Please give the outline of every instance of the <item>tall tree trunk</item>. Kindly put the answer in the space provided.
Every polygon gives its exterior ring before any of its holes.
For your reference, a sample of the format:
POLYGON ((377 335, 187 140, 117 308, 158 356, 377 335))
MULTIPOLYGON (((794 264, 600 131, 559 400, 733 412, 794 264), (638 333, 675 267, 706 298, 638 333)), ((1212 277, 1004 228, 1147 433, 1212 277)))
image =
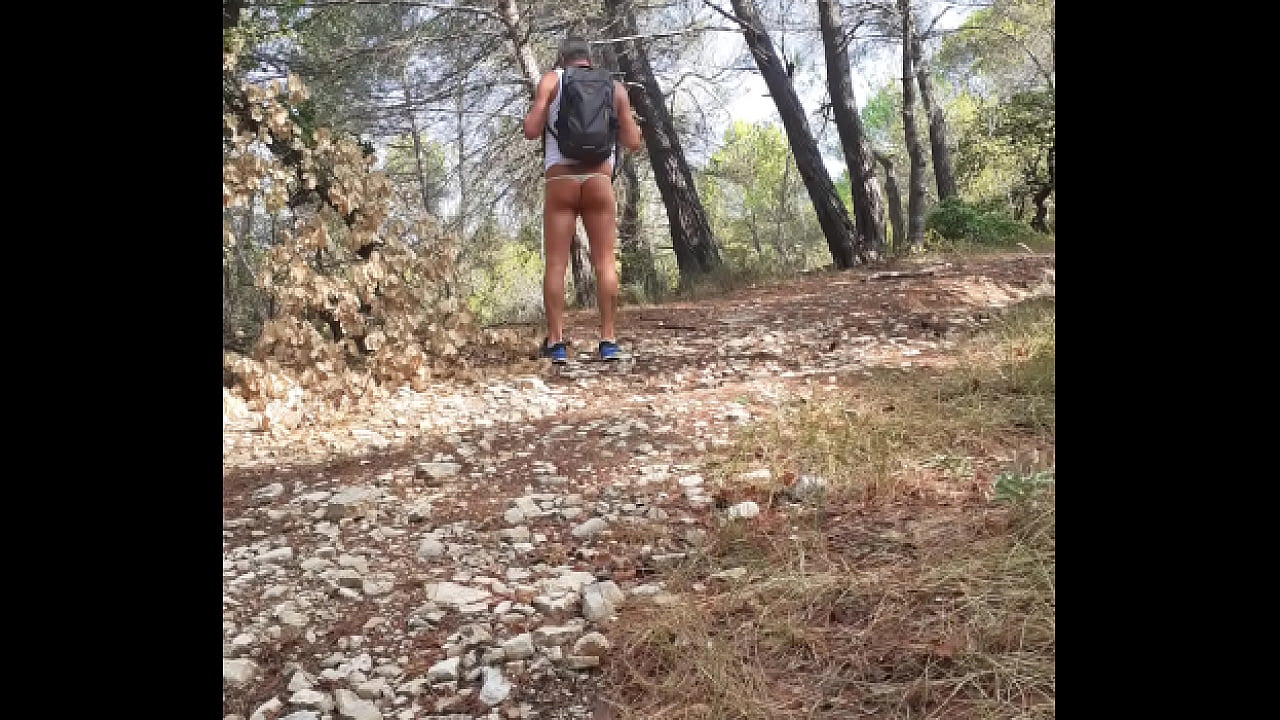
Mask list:
POLYGON ((531 98, 537 87, 541 75, 535 55, 532 48, 527 42, 528 36, 514 0, 499 0, 498 7, 508 39, 512 42, 514 52, 522 73, 528 84, 528 92, 531 98))
POLYGON ((223 0, 223 30, 228 30, 234 28, 239 24, 241 12, 245 4, 243 0, 223 0))
MULTIPOLYGON (((750 224, 753 246, 757 254, 757 258, 763 258, 762 246, 759 239, 755 210, 753 208, 750 212, 750 216, 749 220, 750 224)), ((778 248, 780 255, 786 256, 781 252, 781 248, 778 248)))
MULTIPOLYGON (((621 265, 620 284, 641 288, 645 298, 654 299, 658 293, 658 284, 651 245, 640 237, 640 217, 639 184, 635 155, 619 147, 619 165, 615 185, 618 204, 618 242, 621 265)), ((612 72, 621 72, 617 53, 611 44, 604 44, 601 53, 605 66, 612 72)), ((597 29, 606 36, 609 31, 607 22, 597 29)))
POLYGON ((890 220, 892 236, 892 246, 895 252, 901 252, 906 239, 903 233, 904 218, 902 201, 891 159, 882 153, 874 152, 875 159, 883 166, 886 178, 885 182, 888 199, 890 220))
MULTIPOLYGON (((627 40, 614 44, 618 63, 628 83, 637 83, 640 87, 629 85, 628 90, 632 104, 642 120, 641 129, 656 183, 666 208, 677 265, 682 284, 709 272, 721 264, 720 254, 695 185, 671 117, 641 41, 627 40)), ((603 0, 616 33, 626 36, 637 35, 635 18, 627 0, 603 0)))
POLYGON ((413 147, 417 178, 419 182, 422 205, 425 212, 434 213, 424 167, 422 143, 413 108, 413 98, 407 74, 401 79, 406 103, 406 116, 409 126, 413 147))
POLYGON ((1056 182, 1055 164, 1056 144, 1047 151, 1047 161, 1048 181, 1042 184, 1036 191, 1033 198, 1036 208, 1036 213, 1031 223, 1032 227, 1038 231, 1046 234, 1050 232, 1047 222, 1047 211, 1046 200, 1055 188, 1056 182))
POLYGON ((854 247, 857 234, 843 203, 837 194, 809 126, 806 115, 782 62, 775 50, 752 0, 731 0, 749 48, 773 98, 784 127, 798 169, 807 189, 836 267, 842 269, 853 266, 858 255, 865 259, 865 247, 854 247))
POLYGON ((883 253, 885 247, 884 210, 878 185, 875 178, 875 160, 865 134, 853 91, 849 68, 850 68, 839 0, 819 0, 819 21, 825 52, 828 86, 834 117, 850 176, 852 201, 857 229, 862 245, 875 255, 883 253))
POLYGON ((911 45, 917 83, 919 89, 921 102, 927 116, 931 151, 931 156, 939 200, 945 200, 958 196, 951 158, 947 143, 947 128, 941 108, 933 102, 931 85, 923 50, 923 40, 915 31, 915 22, 912 27, 911 45))
MULTIPOLYGON (((536 57, 527 41, 528 35, 525 29, 514 0, 499 0, 498 7, 508 38, 512 43, 519 65, 528 85, 528 92, 532 99, 541 76, 536 57)), ((571 242, 570 261, 576 305, 580 307, 590 307, 594 301, 595 285, 589 257, 589 244, 580 223, 576 228, 571 242)))
MULTIPOLYGON (((464 238, 468 226, 466 220, 469 207, 470 196, 465 166, 466 152, 466 81, 470 75, 466 73, 459 73, 456 80, 455 99, 456 144, 457 148, 457 178, 459 197, 457 214, 454 222, 456 235, 464 238)), ((461 58, 461 51, 455 51, 454 55, 455 63, 461 58)))
POLYGON ((596 297, 596 285, 589 248, 589 244, 582 229, 578 227, 575 231, 571 246, 570 261, 573 280, 574 306, 581 308, 595 307, 596 297))
POLYGON ((903 117, 905 141, 910 161, 908 203, 907 212, 908 218, 907 237, 902 249, 906 251, 915 251, 923 248, 925 213, 925 159, 915 121, 915 82, 910 44, 912 21, 910 0, 898 0, 898 6, 901 16, 903 44, 902 51, 903 117))
POLYGON ((618 233, 621 258, 620 282, 624 285, 640 288, 645 298, 652 300, 657 298, 662 290, 655 266, 652 244, 648 237, 641 235, 640 192, 636 155, 625 154, 619 172, 619 192, 621 196, 619 204, 619 228, 618 233))

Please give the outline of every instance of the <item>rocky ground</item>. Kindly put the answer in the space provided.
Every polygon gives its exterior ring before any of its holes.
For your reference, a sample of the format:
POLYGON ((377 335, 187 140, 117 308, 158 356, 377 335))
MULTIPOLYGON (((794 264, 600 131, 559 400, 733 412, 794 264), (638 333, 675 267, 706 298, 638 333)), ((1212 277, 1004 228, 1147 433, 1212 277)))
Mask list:
MULTIPOLYGON (((734 430, 809 387, 885 365, 906 367, 944 362, 956 337, 984 323, 992 310, 1035 293, 1053 256, 1022 254, 926 262, 899 269, 932 271, 924 276, 888 277, 866 270, 824 275, 693 303, 625 310, 620 321, 623 345, 637 357, 626 371, 581 362, 561 376, 519 365, 480 383, 446 383, 418 392, 402 389, 382 400, 336 417, 307 410, 304 425, 286 433, 256 433, 249 418, 224 418, 223 669, 225 719, 607 718, 593 698, 598 666, 610 661, 610 631, 638 603, 678 603, 654 573, 694 551, 716 522, 753 522, 755 503, 718 503, 699 471, 705 457, 730 443, 734 430)), ((592 316, 573 317, 569 329, 583 351, 593 344, 592 316)))

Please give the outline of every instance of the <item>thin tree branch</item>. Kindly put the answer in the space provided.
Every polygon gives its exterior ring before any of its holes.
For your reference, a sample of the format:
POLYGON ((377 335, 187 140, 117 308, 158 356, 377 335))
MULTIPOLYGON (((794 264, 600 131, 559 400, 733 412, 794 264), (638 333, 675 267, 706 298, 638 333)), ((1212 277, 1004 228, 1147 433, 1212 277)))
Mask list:
MULTIPOLYGON (((437 10, 467 12, 498 19, 497 13, 490 9, 479 7, 427 2, 417 2, 405 0, 314 0, 310 2, 302 2, 301 7, 306 8, 329 7, 340 7, 354 5, 417 7, 437 10)), ((293 5, 292 3, 254 2, 247 7, 285 7, 293 5)))
POLYGON ((692 33, 711 32, 741 32, 736 28, 731 28, 708 26, 710 27, 693 27, 682 30, 665 31, 646 34, 640 34, 588 41, 592 45, 601 45, 636 40, 660 38, 684 35, 692 33))
POLYGON ((750 29, 746 22, 739 18, 734 14, 729 13, 719 7, 708 0, 703 0, 703 5, 710 8, 722 16, 738 25, 743 30, 750 29))

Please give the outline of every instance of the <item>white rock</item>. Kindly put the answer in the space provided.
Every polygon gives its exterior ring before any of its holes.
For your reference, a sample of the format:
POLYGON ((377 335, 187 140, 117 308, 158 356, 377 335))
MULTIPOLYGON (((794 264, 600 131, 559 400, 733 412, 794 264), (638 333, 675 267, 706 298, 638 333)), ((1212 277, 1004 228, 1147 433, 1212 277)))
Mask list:
POLYGON ((395 583, 394 577, 382 576, 375 578, 368 578, 364 580, 361 587, 362 591, 369 596, 373 596, 382 595, 390 592, 394 589, 395 583))
POLYGON ((745 501, 731 506, 728 510, 728 517, 732 519, 736 518, 749 519, 758 516, 760 511, 758 505, 753 501, 745 501))
POLYGON ((613 580, 606 580, 597 583, 603 597, 612 604, 616 606, 622 604, 625 600, 625 594, 613 580))
POLYGON ((350 667, 355 670, 366 673, 372 670, 373 665, 371 656, 367 653, 362 653, 350 661, 350 667))
POLYGON ((806 474, 799 477, 792 489, 792 494, 799 499, 808 499, 814 497, 823 493, 826 488, 826 482, 822 477, 810 474, 806 474))
POLYGON ((582 571, 568 571, 557 577, 543 580, 541 584, 544 592, 551 594, 570 592, 579 592, 586 586, 594 582, 595 578, 593 573, 582 571))
POLYGON ((480 624, 471 624, 461 627, 458 632, 460 641, 464 648, 470 648, 477 645, 486 645, 492 642, 493 638, 489 630, 480 624))
POLYGON ((260 671, 259 666, 251 659, 237 659, 231 660, 223 659, 223 681, 232 685, 243 685, 256 678, 260 671))
POLYGON ((483 671, 484 675, 484 681, 478 697, 480 701, 489 706, 497 705, 507 698, 512 688, 511 683, 504 678, 500 670, 486 666, 483 671))
POLYGON ((302 689, 293 693, 289 700, 289 704, 312 708, 316 708, 326 712, 332 708, 332 702, 326 693, 312 689, 302 689))
POLYGON ((603 657, 611 648, 611 644, 605 636, 598 632, 592 632, 583 636, 576 641, 573 646, 572 655, 579 656, 590 656, 603 657))
POLYGON ((313 557, 305 560, 301 563, 301 567, 304 571, 315 572, 322 571, 333 564, 324 558, 313 557))
POLYGON ((279 719, 280 720, 319 720, 319 715, 313 711, 299 711, 290 714, 279 719))
POLYGON ((258 489, 253 496, 255 500, 269 502, 278 498, 285 492, 284 484, 277 482, 258 489))
POLYGON ((593 517, 573 529, 571 533, 574 537, 581 538, 586 538, 594 536, 605 529, 608 524, 604 519, 597 517, 593 517))
POLYGON ((293 548, 288 546, 276 548, 263 553, 257 556, 256 559, 259 563, 269 563, 276 564, 286 562, 293 558, 293 548))
POLYGON ((339 715, 352 720, 384 720, 383 714, 379 711, 374 703, 360 698, 352 691, 341 687, 335 691, 336 704, 339 715))
POLYGON ((268 720, 268 718, 274 718, 277 713, 283 708, 283 704, 277 697, 273 697, 258 707, 250 717, 250 720, 268 720))
POLYGON ((342 489, 330 498, 325 509, 324 518, 332 520, 360 516, 366 514, 381 493, 381 489, 365 486, 356 486, 342 489))
POLYGON ((478 603, 491 597, 491 593, 485 590, 462 585, 452 582, 442 582, 438 583, 427 583, 426 588, 427 599, 442 605, 459 607, 478 603))
POLYGON ((417 465, 417 473, 419 477, 428 477, 434 480, 441 480, 458 475, 461 469, 461 464, 450 462, 424 462, 417 465))
POLYGON ((433 508, 430 500, 424 499, 416 502, 407 509, 407 518, 410 523, 419 523, 425 521, 431 516, 433 508))
POLYGON ((366 681, 359 684, 356 689, 357 694, 361 697, 370 700, 374 700, 383 695, 394 695, 389 685, 385 679, 381 678, 366 681))
POLYGON ((434 664, 428 671, 426 676, 429 683, 456 680, 458 676, 460 657, 451 657, 434 664))
POLYGON ((417 551, 417 557, 421 560, 426 560, 436 558, 444 555, 446 548, 442 542, 434 538, 426 538, 421 543, 417 551))
POLYGON ((534 499, 526 496, 516 500, 515 504, 515 508, 519 510, 526 518, 536 518, 541 516, 545 513, 534 499))
POLYGON ((613 614, 614 609, 609 601, 605 599, 599 587, 594 584, 585 589, 582 596, 582 614, 588 621, 599 622, 607 619, 613 614))
POLYGON ((296 670, 292 676, 287 686, 287 689, 294 692, 313 688, 314 682, 310 676, 303 670, 296 670))
POLYGON ((531 657, 534 653, 534 647, 532 637, 530 633, 522 633, 504 642, 502 646, 505 656, 508 660, 516 660, 531 657))
POLYGON ((578 636, 581 632, 582 628, 578 625, 552 626, 543 625, 533 630, 533 639, 539 646, 546 647, 562 645, 578 636))
POLYGON ((279 613, 279 620, 283 625, 290 626, 297 628, 304 628, 307 624, 309 620, 308 615, 291 610, 285 610, 279 613))

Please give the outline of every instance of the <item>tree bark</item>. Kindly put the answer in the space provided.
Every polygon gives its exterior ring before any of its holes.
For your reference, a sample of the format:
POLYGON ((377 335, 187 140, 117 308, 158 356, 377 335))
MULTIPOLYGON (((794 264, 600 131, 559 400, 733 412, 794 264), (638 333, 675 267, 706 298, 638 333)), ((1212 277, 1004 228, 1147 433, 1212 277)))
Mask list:
POLYGON ((620 169, 619 238, 621 261, 620 282, 624 285, 640 288, 645 299, 656 300, 664 289, 656 271, 651 239, 640 234, 641 208, 639 196, 640 188, 636 156, 627 154, 623 159, 620 169))
POLYGON ((532 48, 527 42, 528 34, 525 30, 522 20, 514 0, 499 0, 498 7, 508 38, 512 43, 522 74, 529 84, 528 92, 531 98, 536 90, 541 74, 539 70, 537 60, 532 48))
MULTIPOLYGON (((618 240, 621 269, 619 283, 640 288, 647 299, 655 299, 659 290, 652 249, 649 243, 640 237, 640 216, 639 183, 635 155, 619 147, 619 165, 617 175, 620 181, 615 184, 618 203, 618 240)), ((612 45, 607 44, 602 47, 602 55, 605 66, 612 72, 621 72, 617 54, 612 45)), ((602 33, 608 33, 610 27, 606 24, 598 29, 602 33)))
POLYGON ((406 104, 406 116, 409 126, 414 152, 415 166, 423 208, 425 212, 434 214, 423 161, 423 149, 420 135, 413 109, 413 103, 410 85, 407 76, 402 79, 403 88, 406 104))
POLYGON ((223 30, 228 30, 236 27, 239 23, 241 12, 244 6, 244 0, 223 0, 223 30))
POLYGON ((925 210, 925 159, 915 121, 915 81, 910 43, 912 23, 910 0, 897 0, 901 17, 903 44, 902 51, 903 117, 905 142, 910 161, 907 215, 908 224, 906 241, 902 247, 906 252, 923 249, 925 210))
POLYGON ((782 120, 795 161, 813 205, 836 267, 842 269, 852 267, 858 258, 866 259, 866 247, 855 246, 857 232, 835 190, 807 121, 806 115, 784 66, 775 50, 752 0, 731 0, 746 41, 769 90, 782 120))
POLYGON ((944 116, 940 108, 933 101, 931 84, 923 51, 923 40, 914 30, 914 21, 911 42, 912 53, 915 64, 915 73, 921 101, 927 117, 933 167, 939 199, 945 200, 959 196, 952 168, 952 162, 947 143, 947 130, 944 116))
MULTIPOLYGON (((498 7, 508 38, 512 43, 518 63, 527 82, 530 99, 534 94, 541 76, 536 57, 527 41, 528 36, 514 0, 499 0, 498 7)), ((589 244, 580 223, 576 228, 571 241, 570 262, 574 292, 574 304, 579 307, 591 307, 594 303, 595 285, 589 251, 589 244)))
POLYGON ((828 86, 834 117, 850 177, 851 191, 856 227, 862 246, 875 255, 883 254, 885 247, 884 209, 878 185, 875 178, 875 160, 865 134, 856 104, 849 70, 850 66, 841 15, 840 3, 836 0, 819 0, 819 19, 825 54, 828 86))
MULTIPOLYGON (((671 117, 643 46, 638 39, 617 42, 614 48, 619 65, 628 84, 628 93, 632 104, 641 119, 641 129, 656 183, 666 208, 672 241, 681 282, 685 283, 716 268, 721 262, 720 254, 695 185, 671 117)), ((625 36, 638 35, 634 14, 624 0, 603 0, 614 26, 625 36)))
POLYGON ((571 245, 570 262, 573 281, 574 306, 580 308, 590 308, 596 305, 596 285, 589 248, 589 244, 584 236, 584 232, 580 227, 575 230, 573 241, 571 245))
MULTIPOLYGON (((457 178, 459 197, 457 213, 454 223, 456 234, 460 237, 465 237, 467 226, 467 216, 471 194, 468 190, 468 180, 465 167, 466 161, 467 140, 466 133, 467 126, 466 115, 466 81, 469 76, 465 73, 458 73, 455 92, 455 113, 457 156, 457 178)), ((455 50, 454 55, 455 62, 460 61, 462 53, 455 50)))
POLYGON ((892 246, 895 252, 900 251, 905 241, 905 237, 903 233, 904 218, 902 201, 891 159, 882 153, 875 152, 873 157, 883 166, 886 178, 885 182, 888 199, 890 220, 892 236, 892 246))
POLYGON ((1031 223, 1032 227, 1040 232, 1048 234, 1050 230, 1047 224, 1047 211, 1046 200, 1055 188, 1056 183, 1055 170, 1055 153, 1056 147, 1050 147, 1047 153, 1047 161, 1048 181, 1040 186, 1032 197, 1036 207, 1036 213, 1031 223))

